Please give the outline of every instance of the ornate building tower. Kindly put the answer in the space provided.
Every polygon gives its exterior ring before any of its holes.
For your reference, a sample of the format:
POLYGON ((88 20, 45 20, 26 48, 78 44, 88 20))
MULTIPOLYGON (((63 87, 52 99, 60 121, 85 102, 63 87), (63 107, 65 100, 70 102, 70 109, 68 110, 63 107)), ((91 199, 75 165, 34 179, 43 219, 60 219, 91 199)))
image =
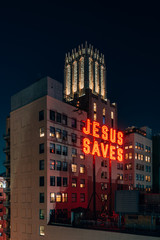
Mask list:
POLYGON ((93 94, 101 95, 102 99, 106 99, 106 82, 105 84, 106 78, 106 69, 104 59, 104 55, 100 54, 98 50, 96 48, 94 51, 93 46, 89 45, 88 47, 87 42, 86 43, 84 48, 82 43, 82 45, 78 47, 78 51, 75 50, 77 49, 72 50, 72 54, 68 53, 67 55, 66 53, 64 75, 64 97, 66 101, 69 101, 73 99, 74 95, 75 94, 79 96, 80 97, 85 94, 85 90, 87 89, 91 89, 93 94))

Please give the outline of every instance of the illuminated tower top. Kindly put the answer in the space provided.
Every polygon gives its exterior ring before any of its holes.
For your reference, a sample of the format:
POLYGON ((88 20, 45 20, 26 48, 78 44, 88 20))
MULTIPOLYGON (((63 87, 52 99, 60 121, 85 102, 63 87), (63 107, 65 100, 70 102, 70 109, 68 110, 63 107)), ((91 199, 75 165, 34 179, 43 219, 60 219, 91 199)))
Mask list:
POLYGON ((91 89, 94 94, 102 95, 100 96, 104 99, 106 99, 106 69, 104 59, 104 55, 99 53, 99 52, 96 48, 94 51, 93 46, 90 45, 88 46, 86 41, 85 48, 82 43, 82 45, 78 47, 78 52, 76 49, 72 50, 72 54, 68 53, 69 54, 66 54, 65 62, 64 77, 64 98, 68 101, 72 100, 74 98, 74 94, 81 96, 85 94, 85 89, 91 89))

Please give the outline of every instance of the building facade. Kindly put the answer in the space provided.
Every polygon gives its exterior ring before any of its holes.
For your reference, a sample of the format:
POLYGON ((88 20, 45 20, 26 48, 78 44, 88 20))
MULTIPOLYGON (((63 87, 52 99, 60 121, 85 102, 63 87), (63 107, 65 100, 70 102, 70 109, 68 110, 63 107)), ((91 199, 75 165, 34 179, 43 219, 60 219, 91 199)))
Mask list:
POLYGON ((158 135, 153 136, 153 189, 154 193, 160 193, 160 134, 156 134, 158 135))
POLYGON ((6 183, 4 177, 0 177, 0 240, 6 240, 6 221, 5 217, 6 211, 5 205, 6 197, 4 190, 6 186, 6 183))
POLYGON ((124 174, 123 178, 126 185, 128 185, 129 189, 137 189, 142 191, 146 191, 150 192, 152 189, 152 181, 153 183, 152 174, 152 133, 151 129, 145 127, 141 128, 134 127, 130 127, 125 130, 124 145, 124 174))

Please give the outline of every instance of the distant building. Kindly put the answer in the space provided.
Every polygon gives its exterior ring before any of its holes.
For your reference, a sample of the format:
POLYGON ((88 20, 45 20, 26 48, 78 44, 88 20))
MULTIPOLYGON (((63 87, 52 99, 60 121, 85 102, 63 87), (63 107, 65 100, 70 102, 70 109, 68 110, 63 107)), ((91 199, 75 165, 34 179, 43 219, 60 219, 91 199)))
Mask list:
POLYGON ((6 220, 5 218, 6 210, 5 206, 6 202, 5 203, 6 199, 6 196, 4 190, 6 186, 6 182, 4 178, 0 176, 0 240, 6 240, 6 220))
POLYGON ((124 175, 123 177, 124 183, 128 185, 130 190, 131 189, 137 189, 143 191, 148 191, 148 192, 152 191, 152 185, 153 181, 152 174, 152 132, 150 128, 144 127, 140 128, 134 127, 130 127, 125 130, 124 145, 124 175))
POLYGON ((153 191, 156 193, 160 193, 160 134, 153 136, 153 191))

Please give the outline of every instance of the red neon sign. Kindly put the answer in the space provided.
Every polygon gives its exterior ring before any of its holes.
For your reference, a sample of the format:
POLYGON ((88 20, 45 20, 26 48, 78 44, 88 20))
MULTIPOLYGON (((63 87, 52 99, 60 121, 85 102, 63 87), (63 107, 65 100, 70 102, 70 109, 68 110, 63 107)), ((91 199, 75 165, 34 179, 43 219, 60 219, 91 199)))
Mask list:
POLYGON ((91 123, 90 119, 87 119, 86 124, 86 125, 83 129, 83 133, 90 136, 93 136, 94 139, 92 143, 91 142, 89 138, 85 137, 83 140, 83 152, 86 154, 90 154, 104 157, 105 158, 109 158, 113 160, 123 161, 123 151, 122 147, 123 143, 123 132, 117 130, 112 128, 109 129, 106 125, 100 126, 99 122, 94 121, 91 123), (99 145, 98 139, 101 139, 106 141, 108 143, 105 143, 101 142, 99 145))

